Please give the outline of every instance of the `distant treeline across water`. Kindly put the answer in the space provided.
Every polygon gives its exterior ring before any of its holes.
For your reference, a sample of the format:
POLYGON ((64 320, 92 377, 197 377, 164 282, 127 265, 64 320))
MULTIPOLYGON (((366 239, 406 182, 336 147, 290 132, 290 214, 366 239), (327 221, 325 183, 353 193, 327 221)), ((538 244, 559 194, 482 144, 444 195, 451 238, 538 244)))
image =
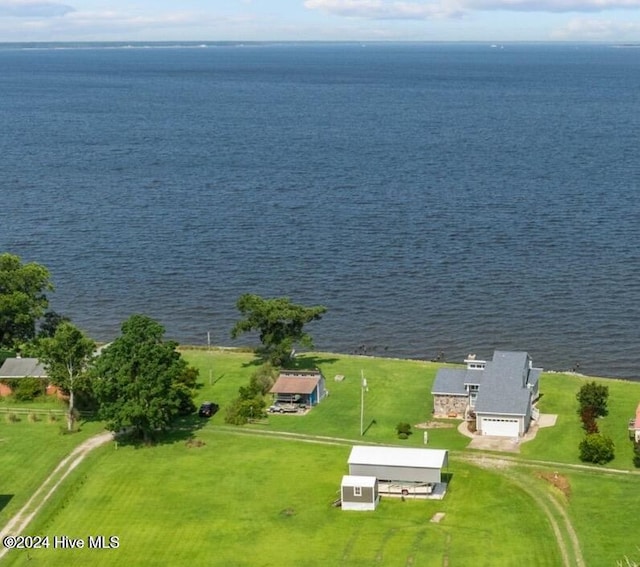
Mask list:
POLYGON ((153 49, 122 45, 6 45, 0 50, 2 190, 0 248, 50 267, 56 287, 51 307, 66 314, 98 340, 111 340, 130 313, 144 312, 164 323, 168 336, 188 344, 232 344, 229 332, 238 316, 234 303, 242 292, 289 297, 298 303, 326 305, 327 315, 309 327, 319 349, 400 357, 461 361, 469 352, 488 358, 496 348, 528 351, 543 368, 638 379, 637 354, 640 350, 640 176, 638 154, 640 143, 640 61, 636 50, 597 45, 375 44, 206 44, 158 45, 153 49))

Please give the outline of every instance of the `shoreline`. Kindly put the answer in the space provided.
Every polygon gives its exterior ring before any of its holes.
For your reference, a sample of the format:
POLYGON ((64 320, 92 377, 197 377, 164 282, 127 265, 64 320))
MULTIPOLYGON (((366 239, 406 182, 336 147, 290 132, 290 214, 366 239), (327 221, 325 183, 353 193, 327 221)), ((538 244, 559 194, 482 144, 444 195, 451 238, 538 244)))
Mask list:
MULTIPOLYGON (((334 355, 348 357, 368 359, 380 359, 400 361, 413 361, 419 363, 464 366, 464 361, 454 362, 446 360, 432 360, 420 358, 406 358, 395 356, 384 356, 368 354, 364 354, 346 353, 320 350, 321 351, 306 351, 297 353, 300 355, 314 354, 327 355, 334 355)), ((256 347, 243 346, 199 345, 191 345, 179 343, 178 350, 218 351, 227 352, 236 352, 245 354, 249 354, 253 353, 256 347)), ((592 375, 586 374, 572 370, 567 370, 547 369, 543 368, 543 374, 562 374, 587 379, 601 379, 610 381, 615 380, 625 382, 640 383, 640 375, 637 379, 614 376, 592 375)))

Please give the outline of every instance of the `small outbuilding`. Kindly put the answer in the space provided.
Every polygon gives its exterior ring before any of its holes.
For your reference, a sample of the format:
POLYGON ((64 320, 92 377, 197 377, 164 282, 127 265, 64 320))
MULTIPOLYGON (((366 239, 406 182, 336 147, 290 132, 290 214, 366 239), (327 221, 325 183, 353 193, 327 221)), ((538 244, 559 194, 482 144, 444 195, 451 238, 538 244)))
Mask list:
POLYGON ((375 477, 365 476, 346 475, 342 477, 341 490, 341 506, 343 510, 371 511, 375 510, 379 501, 378 482, 375 477))
POLYGON ((324 376, 317 370, 283 370, 269 392, 274 395, 274 404, 290 404, 303 405, 309 407, 317 404, 326 397, 327 393, 324 376))

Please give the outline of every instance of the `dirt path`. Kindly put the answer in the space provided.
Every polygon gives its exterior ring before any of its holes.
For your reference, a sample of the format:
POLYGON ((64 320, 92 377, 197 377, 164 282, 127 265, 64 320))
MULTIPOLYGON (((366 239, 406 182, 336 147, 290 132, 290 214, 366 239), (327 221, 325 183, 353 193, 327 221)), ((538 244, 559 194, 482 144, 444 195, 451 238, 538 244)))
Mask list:
MULTIPOLYGON (((13 516, 0 532, 0 540, 7 535, 19 536, 63 481, 78 465, 90 451, 112 440, 114 434, 107 432, 88 439, 77 447, 59 463, 55 470, 49 475, 19 512, 13 516)), ((8 549, 1 547, 0 552, 0 560, 5 555, 8 549)))
MULTIPOLYGON (((528 482, 514 470, 514 466, 537 467, 543 466, 563 469, 596 470, 601 473, 618 474, 640 474, 635 471, 607 469, 586 465, 577 465, 544 461, 532 461, 510 456, 497 456, 478 452, 474 454, 457 451, 451 455, 481 467, 486 467, 505 476, 524 490, 549 519, 565 567, 581 567, 585 565, 577 535, 569 517, 562 504, 551 494, 542 494, 530 487, 528 482)), ((0 533, 0 540, 7 535, 20 535, 62 482, 78 465, 90 451, 112 440, 114 436, 108 432, 90 438, 74 449, 45 480, 25 505, 4 527, 0 533)), ((228 426, 218 426, 214 430, 228 434, 275 437, 286 440, 327 445, 336 445, 351 446, 355 444, 380 445, 362 440, 274 431, 265 431, 246 429, 228 426)), ((0 560, 8 550, 3 547, 0 551, 0 560)))
MULTIPOLYGON (((586 567, 577 534, 569 517, 563 505, 550 493, 542 493, 530 486, 527 476, 514 470, 515 465, 534 466, 553 466, 557 468, 597 469, 587 465, 575 465, 541 461, 537 463, 518 458, 497 456, 479 453, 468 453, 456 452, 456 456, 462 460, 505 476, 508 480, 523 490, 546 516, 552 528, 564 567, 586 567)), ((246 430, 222 427, 226 432, 244 435, 263 436, 271 436, 292 441, 306 442, 333 445, 351 445, 355 444, 354 440, 334 437, 328 437, 272 431, 246 430)), ((610 469, 608 472, 625 474, 630 471, 610 469)), ((358 444, 366 444, 359 440, 358 444)), ((597 468, 600 473, 604 469, 597 468)))

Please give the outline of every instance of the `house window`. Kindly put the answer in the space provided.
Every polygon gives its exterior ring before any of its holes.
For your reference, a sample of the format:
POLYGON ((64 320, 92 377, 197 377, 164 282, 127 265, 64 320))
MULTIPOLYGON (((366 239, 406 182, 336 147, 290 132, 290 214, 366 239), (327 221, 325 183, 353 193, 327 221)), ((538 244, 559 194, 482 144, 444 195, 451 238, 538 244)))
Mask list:
POLYGON ((358 486, 359 487, 354 487, 354 496, 358 496, 358 497, 362 495, 362 488, 358 486))

